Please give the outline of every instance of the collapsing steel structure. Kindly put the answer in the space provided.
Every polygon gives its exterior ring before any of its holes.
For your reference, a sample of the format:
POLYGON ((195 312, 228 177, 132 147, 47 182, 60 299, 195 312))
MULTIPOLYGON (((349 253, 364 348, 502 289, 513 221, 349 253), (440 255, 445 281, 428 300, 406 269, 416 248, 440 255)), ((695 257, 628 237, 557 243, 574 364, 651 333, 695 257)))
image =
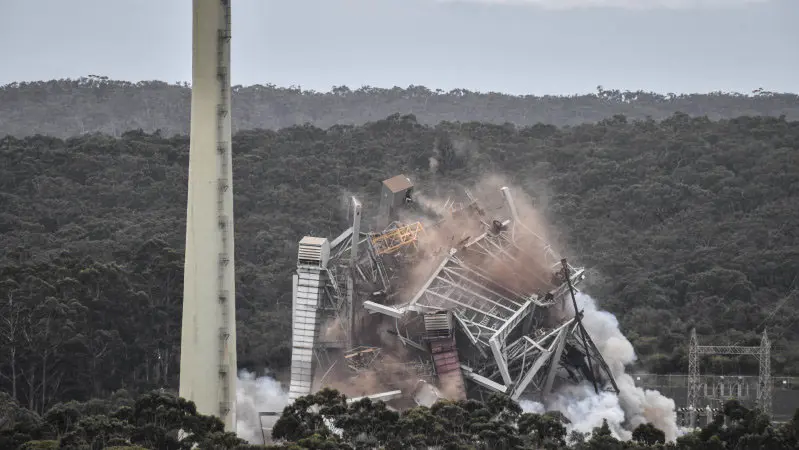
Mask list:
POLYGON ((383 182, 376 232, 361 232, 361 203, 351 198, 352 225, 334 240, 307 236, 300 241, 297 272, 294 276, 291 400, 310 393, 347 370, 346 356, 364 352, 360 348, 379 348, 390 334, 401 344, 402 361, 429 360, 431 371, 408 370, 415 379, 399 384, 394 376, 384 387, 392 392, 403 390, 403 397, 424 405, 442 397, 457 400, 480 395, 487 391, 507 394, 514 399, 527 398, 541 400, 563 384, 589 383, 596 390, 619 391, 610 370, 582 324, 582 315, 574 298, 576 287, 585 277, 583 269, 563 261, 542 238, 522 222, 509 188, 501 187, 503 204, 491 210, 504 213, 490 218, 480 203, 467 190, 466 201, 456 207, 449 201, 434 214, 414 203, 413 183, 402 174, 383 182), (415 217, 410 221, 401 221, 399 217, 415 217))

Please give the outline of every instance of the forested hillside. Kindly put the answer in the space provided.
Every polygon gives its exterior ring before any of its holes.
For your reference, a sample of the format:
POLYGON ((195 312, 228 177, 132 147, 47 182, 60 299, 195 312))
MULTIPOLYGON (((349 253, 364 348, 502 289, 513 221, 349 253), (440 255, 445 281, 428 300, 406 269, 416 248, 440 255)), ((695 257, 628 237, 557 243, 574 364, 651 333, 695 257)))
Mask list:
MULTIPOLYGON (((662 121, 628 121, 624 116, 573 127, 442 123, 434 127, 422 125, 412 116, 396 115, 360 126, 336 126, 326 130, 308 125, 282 129, 238 132, 234 140, 234 160, 239 363, 247 368, 286 368, 289 359, 290 275, 295 263, 296 241, 305 234, 336 236, 346 222, 340 200, 345 192, 363 198, 367 213, 375 213, 380 181, 401 172, 411 176, 421 188, 457 181, 467 185, 488 173, 506 174, 542 205, 568 257, 592 268, 588 292, 617 316, 639 352, 643 369, 659 372, 685 371, 688 330, 695 325, 706 342, 756 344, 765 325, 775 343, 773 373, 799 373, 797 277, 799 258, 799 123, 782 118, 742 117, 718 122, 676 114, 662 121)), ((97 134, 63 140, 49 137, 2 138, 0 146, 0 388, 39 413, 60 399, 89 399, 124 387, 134 392, 177 384, 188 149, 186 136, 168 137, 136 131, 117 138, 97 134)), ((726 373, 753 372, 756 361, 714 359, 706 368, 726 373)))
MULTIPOLYGON (((236 130, 276 129, 309 123, 322 128, 343 124, 359 125, 384 118, 391 114, 415 114, 419 123, 433 125, 443 121, 478 121, 497 124, 512 123, 520 127, 542 123, 560 126, 599 121, 621 113, 632 119, 664 119, 679 111, 694 116, 706 116, 713 120, 749 115, 785 116, 791 120, 799 120, 799 95, 758 91, 751 95, 717 93, 684 95, 621 91, 597 87, 597 94, 573 96, 514 96, 497 93, 480 93, 459 89, 446 92, 419 86, 385 89, 370 87, 351 89, 343 85, 325 93, 303 90, 299 87, 281 88, 271 85, 233 86, 233 125, 236 130)), ((156 81, 133 83, 92 76, 88 78, 11 84, 0 87, 0 136, 10 134, 19 137, 41 134, 64 138, 97 131, 119 137, 125 131, 136 129, 152 132, 160 129, 165 136, 188 133, 190 106, 190 90, 187 84, 172 84, 156 81)))

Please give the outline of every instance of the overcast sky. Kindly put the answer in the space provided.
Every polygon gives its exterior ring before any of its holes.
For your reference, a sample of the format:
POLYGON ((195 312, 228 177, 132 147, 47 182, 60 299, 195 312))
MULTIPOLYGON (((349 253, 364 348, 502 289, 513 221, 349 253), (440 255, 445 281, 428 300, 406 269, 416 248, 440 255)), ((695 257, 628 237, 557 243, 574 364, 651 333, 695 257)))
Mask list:
MULTIPOLYGON (((666 92, 750 91, 759 87, 776 91, 799 92, 799 0, 233 0, 232 76, 234 84, 272 84, 327 91, 334 85, 391 87, 413 84, 445 89, 459 88, 515 93, 554 94, 592 92, 597 87, 666 92)), ((0 0, 0 83, 96 75, 127 80, 191 81, 191 0, 0 0)))

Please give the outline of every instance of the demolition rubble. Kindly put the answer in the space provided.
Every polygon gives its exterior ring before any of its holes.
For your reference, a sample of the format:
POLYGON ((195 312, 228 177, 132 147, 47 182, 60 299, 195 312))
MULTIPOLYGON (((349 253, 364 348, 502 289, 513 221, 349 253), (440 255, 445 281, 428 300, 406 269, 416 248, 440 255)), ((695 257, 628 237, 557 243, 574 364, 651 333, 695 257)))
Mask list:
POLYGON ((467 191, 462 202, 446 201, 432 212, 415 201, 413 182, 402 174, 383 181, 375 230, 361 230, 361 205, 354 197, 350 201, 351 226, 334 239, 306 236, 299 243, 296 273, 293 277, 293 311, 290 401, 326 386, 338 389, 353 399, 368 397, 381 400, 398 409, 421 405, 429 406, 439 399, 463 400, 497 392, 519 399, 540 401, 565 384, 590 384, 597 393, 603 390, 619 393, 611 372, 582 324, 574 297, 577 285, 585 278, 584 270, 559 258, 548 244, 521 219, 509 188, 497 189, 498 205, 484 205, 467 191))

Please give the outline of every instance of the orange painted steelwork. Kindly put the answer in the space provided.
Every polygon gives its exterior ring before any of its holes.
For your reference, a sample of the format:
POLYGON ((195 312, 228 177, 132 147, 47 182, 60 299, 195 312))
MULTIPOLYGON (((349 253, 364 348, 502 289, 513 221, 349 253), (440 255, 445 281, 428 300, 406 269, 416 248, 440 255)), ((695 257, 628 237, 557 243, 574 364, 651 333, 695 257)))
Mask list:
POLYGON ((421 222, 417 222, 400 227, 372 238, 372 243, 378 255, 393 253, 402 248, 408 245, 415 244, 420 233, 424 231, 421 222))

